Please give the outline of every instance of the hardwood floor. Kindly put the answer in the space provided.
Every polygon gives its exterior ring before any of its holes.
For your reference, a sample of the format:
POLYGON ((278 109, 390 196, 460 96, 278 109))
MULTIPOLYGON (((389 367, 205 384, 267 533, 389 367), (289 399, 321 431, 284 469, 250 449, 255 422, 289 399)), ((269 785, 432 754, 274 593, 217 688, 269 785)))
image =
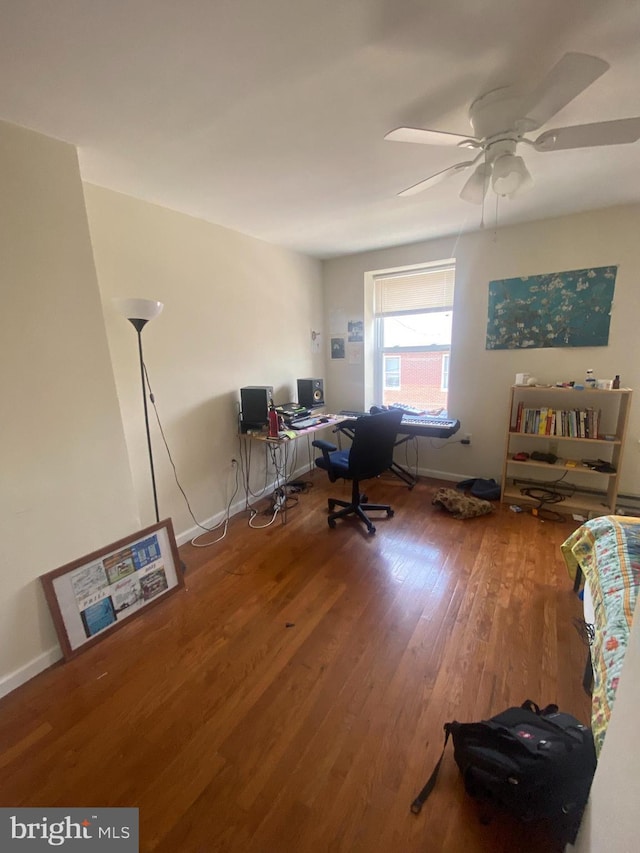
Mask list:
POLYGON ((141 850, 159 853, 320 853, 450 851, 542 851, 554 849, 544 834, 496 815, 486 826, 476 803, 466 795, 449 745, 435 792, 418 817, 408 809, 441 754, 444 721, 482 719, 529 698, 541 704, 552 702, 588 723, 590 706, 580 684, 586 650, 571 620, 582 615, 558 548, 576 524, 545 522, 498 505, 493 515, 460 522, 430 504, 438 482, 423 480, 411 491, 392 475, 366 485, 370 500, 392 502, 396 517, 381 519, 372 538, 357 521, 342 521, 331 531, 326 523, 326 497, 347 495, 350 486, 330 483, 317 471, 311 487, 287 513, 287 522, 250 530, 245 513, 234 518, 224 541, 207 549, 181 548, 188 586, 69 663, 56 665, 0 701, 0 806, 136 806, 140 808, 141 850))

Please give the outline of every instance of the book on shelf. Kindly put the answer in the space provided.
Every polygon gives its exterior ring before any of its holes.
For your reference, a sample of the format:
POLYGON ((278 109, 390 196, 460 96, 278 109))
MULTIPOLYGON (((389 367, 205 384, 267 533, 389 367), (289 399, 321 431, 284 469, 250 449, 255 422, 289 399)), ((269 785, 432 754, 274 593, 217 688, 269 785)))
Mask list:
POLYGON ((600 411, 593 408, 557 410, 549 407, 533 408, 525 407, 519 402, 515 415, 515 422, 511 426, 511 431, 522 434, 584 438, 598 438, 599 432, 600 411))

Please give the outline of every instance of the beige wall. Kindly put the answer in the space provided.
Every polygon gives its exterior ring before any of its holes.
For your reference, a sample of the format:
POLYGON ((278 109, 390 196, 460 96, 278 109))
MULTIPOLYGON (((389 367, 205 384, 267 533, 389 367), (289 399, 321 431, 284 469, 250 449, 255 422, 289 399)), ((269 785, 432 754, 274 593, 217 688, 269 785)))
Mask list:
MULTIPOLYGON (((311 353, 311 331, 322 323, 321 263, 201 220, 90 185, 85 185, 86 203, 105 320, 141 519, 145 524, 154 521, 136 336, 133 327, 114 310, 111 297, 136 296, 157 299, 165 303, 163 313, 143 330, 144 355, 164 432, 181 482, 198 521, 219 520, 231 496, 234 478, 229 460, 239 455, 237 428, 239 389, 247 385, 273 385, 276 402, 296 400, 296 378, 323 375, 324 355, 311 353)), ((197 532, 176 483, 153 412, 149 409, 161 518, 171 516, 180 542, 197 532)), ((256 492, 264 483, 265 447, 253 446, 252 489, 256 492)))
MULTIPOLYGON (((640 338, 637 334, 640 209, 637 205, 599 211, 494 230, 354 255, 324 262, 326 324, 340 310, 352 320, 366 315, 363 283, 366 272, 456 257, 456 284, 450 382, 450 413, 461 420, 461 431, 473 434, 471 447, 452 444, 439 451, 425 440, 420 455, 423 469, 459 477, 471 476, 500 477, 505 438, 505 424, 509 390, 517 372, 528 372, 543 382, 583 379, 586 368, 593 368, 597 377, 608 378, 619 373, 625 386, 638 388, 632 409, 621 478, 621 491, 640 494, 640 338), (486 351, 485 344, 489 280, 605 265, 618 265, 608 347, 596 348, 540 349, 523 351, 486 351)), ((365 376, 364 366, 336 360, 327 362, 328 404, 335 409, 368 407, 374 400, 362 396, 365 376)))
MULTIPOLYGON (((111 296, 142 296, 163 300, 166 310, 143 331, 145 357, 160 416, 179 476, 199 522, 221 519, 234 488, 231 460, 240 454, 236 429, 240 386, 273 384, 278 403, 295 399, 297 377, 323 375, 324 353, 311 354, 311 329, 322 329, 321 263, 231 231, 96 187, 82 185, 74 147, 4 123, 0 127, 0 176, 3 200, 0 227, 5 302, 0 321, 3 342, 2 377, 3 414, 0 585, 0 695, 16 687, 60 656, 53 624, 40 587, 39 576, 154 521, 135 329, 113 309, 111 296)), ((176 483, 153 413, 150 409, 161 517, 171 517, 180 542, 197 532, 176 483)), ((253 452, 251 486, 256 493, 274 473, 263 446, 253 452)), ((245 505, 242 491, 236 496, 236 509, 245 505)))
POLYGON ((89 237, 75 148, 5 123, 0 123, 0 245, 3 303, 0 314, 2 429, 0 524, 0 694, 59 657, 53 625, 40 587, 39 576, 137 529, 138 520, 89 237))

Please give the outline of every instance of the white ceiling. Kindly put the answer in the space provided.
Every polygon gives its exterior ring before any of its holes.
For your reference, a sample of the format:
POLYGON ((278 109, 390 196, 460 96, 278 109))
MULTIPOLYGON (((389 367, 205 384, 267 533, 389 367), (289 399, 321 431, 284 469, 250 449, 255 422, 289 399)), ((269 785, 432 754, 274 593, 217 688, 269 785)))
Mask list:
MULTIPOLYGON (((612 68, 552 119, 553 127, 640 115, 640 0, 54 0, 0 0, 0 118, 77 145, 84 180, 196 216, 317 257, 328 257, 479 228, 481 209, 457 198, 467 175, 459 175, 419 195, 398 199, 395 193, 464 158, 456 149, 383 141, 385 132, 404 124, 469 134, 468 107, 473 99, 498 85, 534 86, 566 51, 588 52, 608 61, 612 68)), ((522 152, 536 185, 518 200, 499 200, 499 224, 550 217, 593 208, 640 201, 640 142, 630 145, 541 153, 528 148, 522 152)), ((484 210, 487 224, 496 219, 494 195, 484 210)))

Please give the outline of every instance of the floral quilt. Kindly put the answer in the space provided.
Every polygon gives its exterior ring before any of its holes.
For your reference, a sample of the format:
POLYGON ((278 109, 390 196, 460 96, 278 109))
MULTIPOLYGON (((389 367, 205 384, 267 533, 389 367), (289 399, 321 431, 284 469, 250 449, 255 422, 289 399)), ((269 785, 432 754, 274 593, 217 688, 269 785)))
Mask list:
POLYGON ((594 604, 595 636, 591 651, 594 679, 592 698, 592 729, 598 755, 602 746, 622 669, 640 581, 640 519, 620 516, 604 516, 589 521, 576 530, 562 545, 561 549, 570 574, 573 578, 579 566, 589 585, 594 604))

